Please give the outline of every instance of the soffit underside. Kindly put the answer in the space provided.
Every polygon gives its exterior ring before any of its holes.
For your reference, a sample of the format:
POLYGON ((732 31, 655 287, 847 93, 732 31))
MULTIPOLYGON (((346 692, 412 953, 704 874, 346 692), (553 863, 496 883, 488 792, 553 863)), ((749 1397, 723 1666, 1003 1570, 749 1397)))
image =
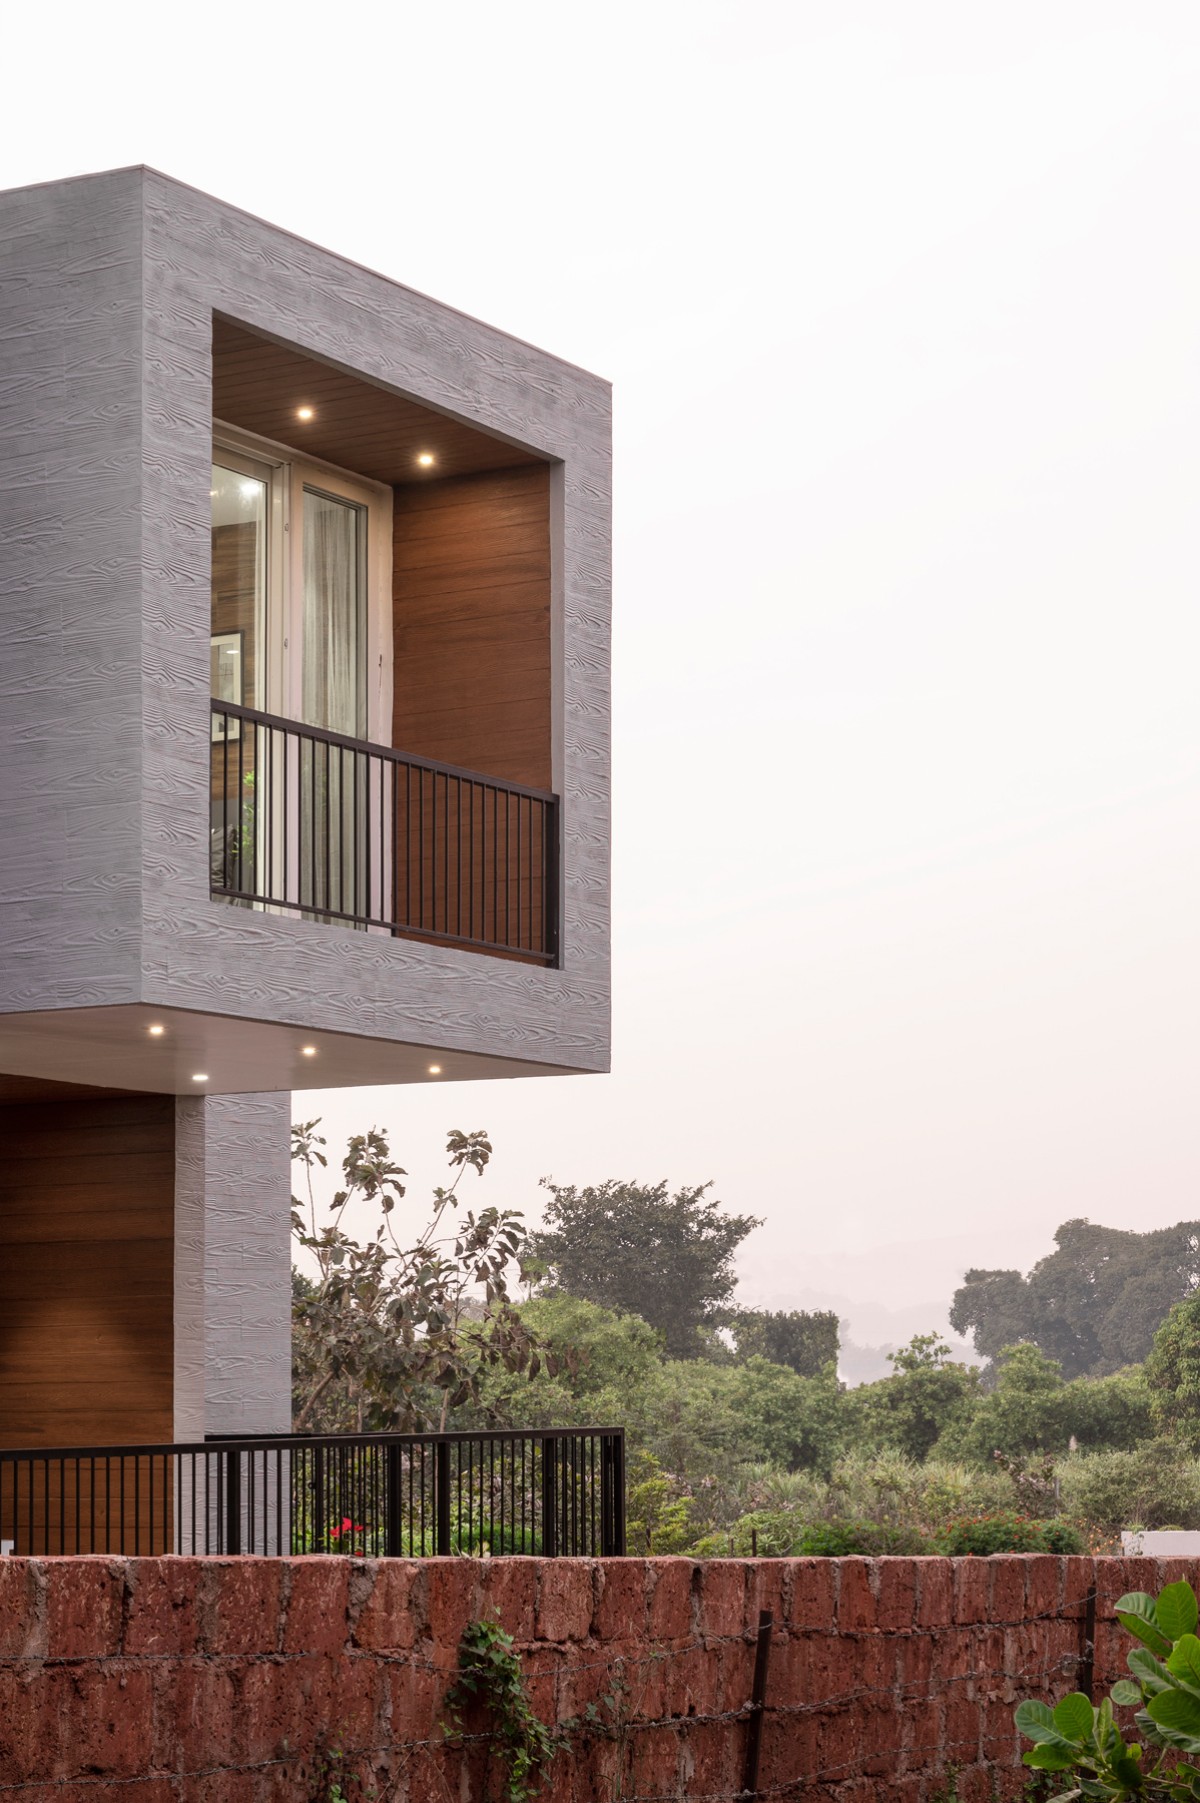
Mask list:
POLYGON ((308 453, 314 457, 393 486, 543 463, 547 460, 322 361, 217 317, 213 327, 213 417, 308 453), (425 469, 416 462, 421 453, 432 454, 435 462, 425 469), (304 422, 297 416, 299 407, 312 408, 313 418, 304 422))
POLYGON ((139 1004, 0 1015, 0 1069, 21 1075, 0 1076, 0 1100, 52 1100, 64 1083, 96 1094, 95 1076, 103 1071, 110 1095, 115 1089, 176 1095, 266 1093, 295 1089, 336 1088, 572 1074, 575 1066, 511 1057, 468 1053, 435 1044, 399 1043, 220 1014, 139 1004), (52 1088, 52 1094, 5 1094, 4 1084, 52 1088))

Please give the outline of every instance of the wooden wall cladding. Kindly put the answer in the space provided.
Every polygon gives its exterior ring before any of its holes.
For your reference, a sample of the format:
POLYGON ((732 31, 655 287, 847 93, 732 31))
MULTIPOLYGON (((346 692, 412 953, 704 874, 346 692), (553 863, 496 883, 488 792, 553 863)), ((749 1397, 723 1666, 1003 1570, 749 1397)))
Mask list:
POLYGON ((545 789, 552 788, 551 683, 551 571, 548 468, 542 465, 395 489, 393 571, 394 673, 393 743, 397 748, 505 780, 545 789))
POLYGON ((122 1099, 0 1107, 5 1156, 0 1172, 0 1444, 6 1447, 169 1442, 173 1425, 173 1295, 174 1097, 146 1096, 122 1099))
POLYGON ((418 473, 417 459, 422 452, 436 456, 437 472, 447 476, 537 462, 536 455, 313 357, 217 318, 213 326, 213 417, 384 483, 406 482, 418 473), (296 408, 312 407, 314 418, 301 423, 296 408))

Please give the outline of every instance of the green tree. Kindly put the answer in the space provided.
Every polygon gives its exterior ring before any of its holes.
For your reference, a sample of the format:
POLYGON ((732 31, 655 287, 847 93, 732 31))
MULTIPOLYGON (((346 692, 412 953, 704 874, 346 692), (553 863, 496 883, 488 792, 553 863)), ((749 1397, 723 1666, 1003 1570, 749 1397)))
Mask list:
POLYGON ((944 1432, 968 1425, 978 1400, 979 1378, 977 1369, 954 1362, 952 1350, 936 1333, 916 1336, 905 1347, 889 1355, 894 1375, 854 1390, 850 1396, 863 1440, 878 1447, 894 1447, 916 1461, 923 1461, 944 1432))
POLYGON ((952 1424, 938 1443, 938 1455, 986 1462, 999 1453, 1010 1459, 1036 1452, 1065 1453, 1074 1445, 1096 1450, 1129 1448, 1151 1434, 1150 1396, 1140 1371, 1135 1369, 1106 1378, 1063 1381, 1061 1366, 1028 1342, 1001 1349, 996 1361, 997 1379, 994 1389, 982 1396, 968 1420, 952 1424))
POLYGON ((460 1209, 457 1187, 467 1168, 482 1176, 493 1150, 485 1132, 450 1132, 447 1149, 454 1180, 434 1192, 432 1213, 407 1245, 394 1230, 394 1212, 405 1196, 404 1170, 392 1160, 387 1139, 378 1129, 351 1138, 342 1166, 344 1185, 328 1204, 332 1218, 319 1226, 313 1176, 327 1162, 316 1120, 293 1127, 293 1157, 305 1174, 305 1196, 293 1199, 293 1241, 311 1261, 313 1274, 295 1273, 293 1288, 293 1384, 296 1428, 415 1429, 444 1426, 449 1411, 479 1397, 484 1373, 497 1368, 537 1376, 545 1355, 509 1298, 508 1279, 519 1267, 526 1237, 520 1216, 511 1211, 460 1209), (345 1230, 346 1210, 354 1202, 376 1205, 380 1217, 373 1236, 361 1243, 345 1230))
POLYGON ((1176 1304, 1158 1330, 1145 1369, 1154 1420, 1161 1431, 1175 1435, 1193 1448, 1200 1448, 1200 1293, 1176 1304))
POLYGON ((950 1323, 958 1333, 971 1334, 980 1355, 993 1362, 1004 1346, 1027 1340, 1061 1365, 1065 1378, 1109 1374, 1145 1359, 1155 1331, 1174 1304, 1190 1295, 1200 1283, 1200 1221, 1142 1233, 1105 1227, 1077 1218, 1061 1225, 1055 1235, 1055 1251, 1037 1263, 1025 1278, 1017 1270, 969 1270, 951 1305, 950 1323))
POLYGON ((551 1295, 520 1305, 521 1320, 545 1354, 538 1375, 530 1381, 527 1373, 513 1374, 498 1365, 482 1375, 478 1397, 466 1408, 455 1412, 455 1426, 464 1428, 497 1421, 512 1427, 621 1425, 626 1400, 646 1386, 660 1370, 663 1360, 661 1337, 638 1316, 617 1314, 576 1297, 551 1295))
POLYGON ((839 1349, 839 1323, 835 1312, 744 1310, 734 1314, 731 1324, 737 1356, 743 1359, 755 1355, 791 1369, 800 1376, 817 1377, 830 1365, 836 1366, 839 1349))
POLYGON ((707 1196, 711 1183, 669 1194, 665 1181, 652 1186, 614 1180, 583 1188, 544 1181, 552 1199, 545 1206, 543 1230, 531 1236, 531 1253, 547 1266, 546 1291, 580 1297, 616 1311, 638 1314, 661 1334, 670 1357, 695 1358, 702 1352, 702 1331, 719 1323, 727 1310, 736 1281, 733 1264, 735 1250, 760 1221, 756 1217, 723 1214, 720 1202, 707 1196))

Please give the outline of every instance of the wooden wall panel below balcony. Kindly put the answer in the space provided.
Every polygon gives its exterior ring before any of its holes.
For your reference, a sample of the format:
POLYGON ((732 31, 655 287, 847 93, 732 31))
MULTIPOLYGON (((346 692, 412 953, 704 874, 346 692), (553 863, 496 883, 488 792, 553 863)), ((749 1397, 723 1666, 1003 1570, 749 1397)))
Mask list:
POLYGON ((0 1107, 6 1158, 0 1193, 0 1447, 161 1442, 172 1439, 173 1324, 174 1101, 171 1097, 145 1096, 98 1101, 78 1100, 0 1107))
POLYGON ((394 680, 393 743, 397 748, 508 781, 545 789, 552 785, 551 682, 551 572, 548 468, 539 466, 398 487, 395 492, 393 564, 394 680))

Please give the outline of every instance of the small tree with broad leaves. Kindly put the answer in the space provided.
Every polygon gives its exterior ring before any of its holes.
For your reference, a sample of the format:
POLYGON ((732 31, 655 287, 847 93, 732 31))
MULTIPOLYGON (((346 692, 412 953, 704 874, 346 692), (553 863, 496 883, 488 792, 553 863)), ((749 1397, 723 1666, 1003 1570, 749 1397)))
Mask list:
POLYGON ((451 1131, 446 1146, 454 1181, 434 1191, 430 1217, 411 1243, 396 1231, 397 1209, 406 1196, 405 1171, 392 1160, 388 1139, 378 1128, 351 1138, 342 1165, 344 1184, 333 1196, 325 1224, 319 1226, 313 1172, 328 1165, 317 1119, 292 1127, 292 1157, 304 1173, 305 1196, 292 1198, 293 1238, 315 1263, 316 1277, 295 1273, 293 1293, 294 1425, 297 1431, 351 1427, 359 1431, 443 1429, 450 1410, 479 1399, 482 1374, 497 1367, 534 1378, 543 1367, 554 1373, 558 1364, 526 1328, 509 1296, 509 1273, 519 1280, 527 1235, 520 1213, 488 1207, 478 1212, 462 1208, 457 1188, 468 1168, 481 1176, 493 1152, 486 1132, 451 1131), (346 1212, 353 1202, 376 1205, 379 1217, 374 1233, 362 1243, 345 1230, 346 1212))
POLYGON ((1023 1761, 1037 1770, 1070 1775, 1055 1803, 1078 1799, 1108 1800, 1112 1803, 1196 1803, 1200 1798, 1200 1768, 1193 1762, 1200 1753, 1200 1647, 1197 1600, 1189 1584, 1183 1581, 1167 1585, 1156 1599, 1143 1592, 1124 1594, 1114 1606, 1119 1622, 1139 1643, 1126 1657, 1132 1677, 1119 1679, 1097 1708, 1079 1691, 1066 1696, 1053 1709, 1041 1701, 1024 1701, 1016 1711, 1016 1726, 1034 1744, 1023 1761), (1142 1739, 1127 1740, 1113 1709, 1135 1709, 1134 1724, 1142 1739))

